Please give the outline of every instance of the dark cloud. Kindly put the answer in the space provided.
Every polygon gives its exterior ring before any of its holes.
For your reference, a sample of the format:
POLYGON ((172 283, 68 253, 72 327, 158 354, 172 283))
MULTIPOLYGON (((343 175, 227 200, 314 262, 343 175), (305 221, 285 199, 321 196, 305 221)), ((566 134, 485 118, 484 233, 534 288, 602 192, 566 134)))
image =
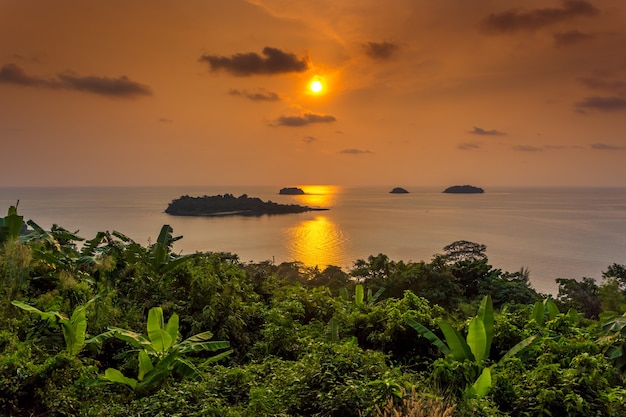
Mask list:
POLYGON ((57 79, 45 79, 28 75, 23 69, 14 64, 8 64, 0 68, 0 83, 4 83, 35 87, 72 90, 92 93, 101 95, 119 97, 132 97, 142 95, 151 95, 152 93, 149 87, 140 84, 131 80, 125 76, 114 78, 90 76, 82 77, 69 73, 65 73, 57 75, 57 79))
POLYGON ((504 132, 498 131, 494 129, 488 130, 478 127, 474 127, 473 130, 466 132, 468 133, 478 135, 495 136, 499 136, 506 135, 506 133, 504 132))
POLYGON ((601 78, 595 77, 582 77, 577 80, 588 88, 592 90, 607 91, 613 93, 626 94, 626 82, 618 80, 609 80, 601 78))
POLYGON ((89 76, 85 77, 77 76, 67 73, 58 75, 64 88, 72 90, 87 92, 108 96, 121 97, 131 97, 145 95, 151 95, 152 93, 149 87, 140 84, 131 80, 127 77, 123 76, 116 78, 89 76))
POLYGON ((200 57, 199 61, 208 63, 212 71, 223 70, 237 76, 268 75, 280 74, 294 72, 305 72, 309 67, 309 62, 307 58, 298 58, 294 53, 287 53, 275 48, 265 47, 262 52, 263 56, 256 53, 241 53, 233 55, 230 57, 210 55, 204 55, 200 57))
POLYGON ((159 122, 164 123, 169 123, 173 122, 173 120, 163 117, 162 117, 158 119, 159 122))
POLYGON ((310 136, 305 136, 303 139, 304 142, 308 144, 314 142, 318 140, 314 137, 310 136))
POLYGON ((30 76, 20 67, 14 64, 7 64, 0 68, 0 83, 16 84, 18 85, 38 87, 60 87, 59 83, 52 80, 47 80, 40 78, 30 76))
POLYGON ((336 121, 335 117, 331 115, 326 115, 311 113, 305 113, 300 116, 283 116, 279 117, 273 125, 277 126, 300 127, 305 126, 316 123, 330 123, 336 121))
POLYGON ((231 89, 228 94, 241 97, 254 101, 279 101, 281 100, 280 96, 276 93, 267 91, 263 89, 259 89, 258 91, 252 91, 244 90, 231 89))
POLYGON ((372 152, 368 150, 364 150, 353 148, 349 149, 346 149, 339 151, 339 153, 344 154, 351 154, 353 155, 368 154, 372 152))
POLYGON ((393 43, 387 42, 378 43, 376 42, 370 42, 363 45, 364 48, 367 55, 374 59, 386 59, 391 57, 395 53, 398 48, 398 45, 393 43))
POLYGON ((462 143, 457 146, 458 149, 463 150, 473 150, 482 148, 480 143, 472 142, 468 142, 466 143, 462 143))
POLYGON ((613 96, 602 97, 598 96, 593 96, 591 97, 586 97, 583 101, 576 103, 576 107, 579 111, 584 113, 587 110, 595 110, 604 112, 619 111, 626 111, 626 98, 623 97, 613 96))
POLYGON ((597 150, 606 150, 610 151, 615 150, 626 150, 626 146, 621 146, 602 143, 593 143, 595 144, 591 144, 591 148, 597 150))
POLYGON ((569 46, 585 41, 593 39, 597 35, 589 33, 584 33, 577 30, 571 30, 571 31, 559 33, 554 33, 553 35, 555 42, 555 46, 560 47, 565 47, 569 46))
POLYGON ((520 11, 516 9, 503 12, 490 14, 481 22, 481 26, 484 31, 490 33, 510 33, 520 31, 531 31, 539 29, 561 22, 570 20, 579 17, 586 17, 598 15, 599 10, 588 1, 584 0, 565 0, 561 8, 545 8, 526 11, 520 11))
POLYGON ((528 152, 538 152, 543 151, 543 148, 530 145, 519 145, 512 148, 517 151, 528 152))

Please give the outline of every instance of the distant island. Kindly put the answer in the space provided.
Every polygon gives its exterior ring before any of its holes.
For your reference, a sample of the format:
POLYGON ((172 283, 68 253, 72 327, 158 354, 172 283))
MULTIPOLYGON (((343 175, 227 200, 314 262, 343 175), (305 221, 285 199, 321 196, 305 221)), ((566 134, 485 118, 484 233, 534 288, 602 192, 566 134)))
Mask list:
POLYGON ((315 208, 291 204, 280 204, 269 201, 265 202, 258 198, 253 197, 249 197, 245 194, 237 197, 231 194, 225 194, 223 195, 195 197, 186 195, 174 200, 170 203, 165 211, 166 214, 181 216, 226 216, 233 215, 254 216, 278 214, 300 213, 310 211, 329 210, 324 208, 315 208))
POLYGON ((410 192, 401 187, 394 187, 390 192, 390 193, 395 194, 403 194, 408 193, 410 192))
POLYGON ((484 193, 484 189, 477 187, 469 185, 461 185, 463 186, 455 185, 457 186, 453 186, 449 187, 443 191, 443 193, 464 194, 473 194, 484 193))
POLYGON ((288 195, 302 195, 306 193, 301 189, 296 187, 285 187, 287 188, 282 188, 279 192, 279 194, 288 195))

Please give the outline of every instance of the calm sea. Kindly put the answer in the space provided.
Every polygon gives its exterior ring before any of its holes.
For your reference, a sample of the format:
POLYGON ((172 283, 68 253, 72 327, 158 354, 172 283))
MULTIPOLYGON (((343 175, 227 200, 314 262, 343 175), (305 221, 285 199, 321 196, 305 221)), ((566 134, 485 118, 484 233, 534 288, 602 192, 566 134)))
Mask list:
POLYGON ((533 288, 545 293, 557 293, 556 278, 601 278, 601 272, 612 263, 626 263, 626 188, 494 188, 481 195, 454 195, 441 193, 441 188, 423 187, 407 187, 409 194, 388 194, 392 187, 343 187, 327 186, 303 187, 308 193, 303 196, 278 195, 279 187, 231 187, 208 186, 204 187, 0 188, 0 214, 19 199, 19 213, 48 229, 55 223, 86 238, 93 238, 98 231, 116 230, 143 244, 154 242, 163 224, 171 224, 175 235, 184 237, 175 244, 175 252, 188 253, 199 251, 227 251, 236 253, 243 262, 271 260, 278 262, 298 260, 307 265, 336 265, 348 270, 355 260, 382 253, 393 260, 428 261, 446 245, 457 240, 467 240, 487 245, 487 254, 493 267, 512 272, 524 267, 529 269, 533 288), (241 194, 281 203, 292 203, 327 208, 331 210, 286 215, 251 217, 179 217, 167 215, 164 211, 170 201, 182 195, 214 195, 223 193, 241 194))

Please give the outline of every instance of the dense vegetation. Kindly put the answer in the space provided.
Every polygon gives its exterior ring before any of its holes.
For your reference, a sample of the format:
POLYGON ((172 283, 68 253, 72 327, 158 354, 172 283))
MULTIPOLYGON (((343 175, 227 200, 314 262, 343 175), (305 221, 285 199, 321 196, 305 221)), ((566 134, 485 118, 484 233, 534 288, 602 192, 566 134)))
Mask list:
POLYGON ((268 214, 281 214, 298 213, 323 209, 291 204, 280 204, 270 201, 266 202, 258 198, 253 197, 249 197, 245 194, 237 197, 231 194, 196 197, 186 195, 172 201, 165 210, 165 212, 172 215, 189 216, 219 216, 234 215, 257 216, 268 214))
POLYGON ((0 219, 0 414, 10 416, 545 416, 625 416, 626 316, 618 312, 626 302, 626 267, 617 263, 608 267, 600 284, 591 279, 558 279, 559 293, 555 299, 535 292, 530 285, 528 269, 508 273, 490 266, 484 245, 462 241, 447 246, 429 262, 396 262, 381 254, 357 261, 348 273, 333 265, 321 270, 296 263, 243 263, 231 253, 198 253, 181 256, 171 252, 177 238, 166 224, 155 243, 144 246, 117 232, 100 232, 89 241, 56 225, 46 231, 30 220, 25 234, 23 219, 12 206, 7 216, 0 219))

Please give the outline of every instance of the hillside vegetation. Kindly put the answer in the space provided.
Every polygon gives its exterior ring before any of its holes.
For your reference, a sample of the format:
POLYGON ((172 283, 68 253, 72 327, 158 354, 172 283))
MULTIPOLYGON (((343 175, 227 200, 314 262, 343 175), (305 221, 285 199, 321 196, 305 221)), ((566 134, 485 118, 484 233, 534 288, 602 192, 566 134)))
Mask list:
POLYGON ((484 245, 465 241, 453 242, 428 261, 410 262, 391 260, 384 253, 357 260, 348 272, 334 266, 309 268, 299 263, 243 263, 233 253, 197 253, 177 256, 171 246, 178 238, 166 224, 153 244, 141 245, 119 232, 102 232, 86 239, 57 225, 46 231, 30 220, 27 229, 14 206, 0 222, 0 416, 383 416, 624 416, 626 371, 626 267, 618 263, 608 266, 601 283, 588 278, 558 278, 559 294, 553 298, 536 292, 530 285, 528 268, 510 273, 490 266, 484 245))

